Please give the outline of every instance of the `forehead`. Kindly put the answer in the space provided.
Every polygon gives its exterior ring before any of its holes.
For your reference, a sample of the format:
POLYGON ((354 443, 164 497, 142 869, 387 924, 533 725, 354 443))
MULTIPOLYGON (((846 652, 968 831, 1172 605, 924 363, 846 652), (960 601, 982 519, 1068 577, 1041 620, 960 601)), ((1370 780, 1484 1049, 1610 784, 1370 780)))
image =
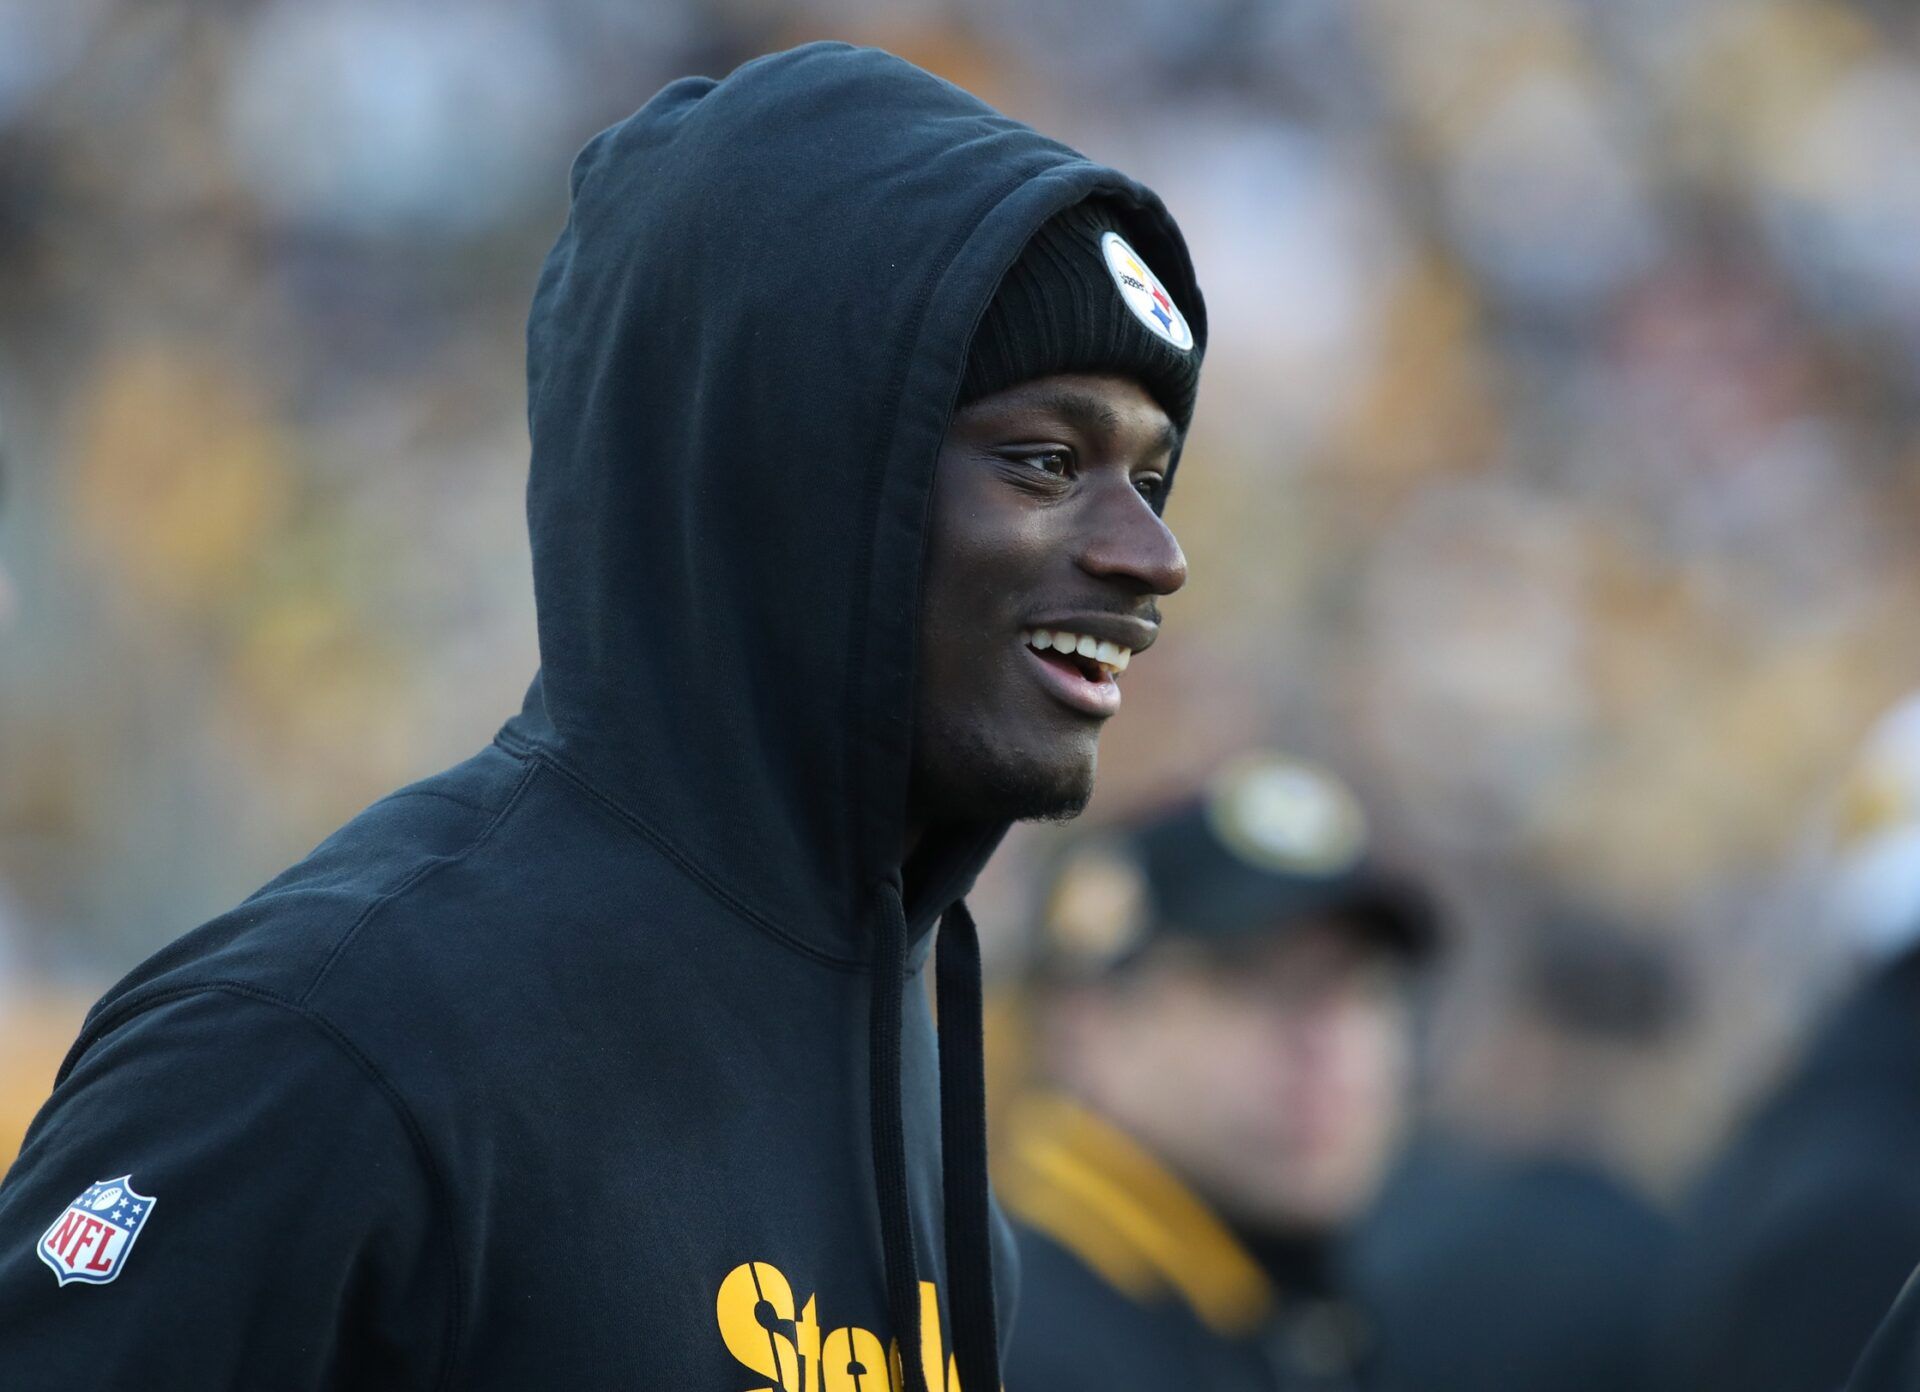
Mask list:
POLYGON ((1164 974, 1200 988, 1242 991, 1255 984, 1299 989, 1334 986, 1358 973, 1371 974, 1375 969, 1397 965, 1398 955, 1358 924, 1335 917, 1309 916, 1268 931, 1223 941, 1178 940, 1161 944, 1158 953, 1164 974))
POLYGON ((953 426, 960 431, 1042 423, 1070 428, 1087 436, 1170 449, 1178 442, 1178 433, 1163 408, 1139 380, 1118 374, 1066 373, 1032 379, 976 399, 955 414, 953 426))

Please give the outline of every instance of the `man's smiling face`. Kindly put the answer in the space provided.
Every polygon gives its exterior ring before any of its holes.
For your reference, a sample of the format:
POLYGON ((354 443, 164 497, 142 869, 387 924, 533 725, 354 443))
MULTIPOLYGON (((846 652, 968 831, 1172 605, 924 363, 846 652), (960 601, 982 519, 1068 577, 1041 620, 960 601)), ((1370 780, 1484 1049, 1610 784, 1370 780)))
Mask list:
POLYGON ((1159 514, 1178 434, 1161 406, 1131 377, 1064 373, 1031 380, 973 401, 953 415, 938 459, 921 617, 912 801, 919 824, 1073 816, 1091 795, 1099 733, 1121 704, 1119 675, 1158 633, 1158 599, 1185 583, 1186 559, 1159 514))

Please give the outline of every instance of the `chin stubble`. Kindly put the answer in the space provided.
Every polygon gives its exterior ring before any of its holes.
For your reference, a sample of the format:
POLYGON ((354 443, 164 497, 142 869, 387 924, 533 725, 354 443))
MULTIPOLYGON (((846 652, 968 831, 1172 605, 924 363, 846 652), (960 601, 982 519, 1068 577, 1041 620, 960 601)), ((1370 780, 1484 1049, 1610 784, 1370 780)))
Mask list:
POLYGON ((1087 806, 1094 788, 1094 762, 1091 758, 1082 765, 1065 767, 1009 749, 996 747, 979 732, 948 731, 939 744, 944 756, 920 771, 923 785, 936 793, 936 800, 972 821, 993 822, 1028 821, 1067 822, 1078 816, 1087 806))

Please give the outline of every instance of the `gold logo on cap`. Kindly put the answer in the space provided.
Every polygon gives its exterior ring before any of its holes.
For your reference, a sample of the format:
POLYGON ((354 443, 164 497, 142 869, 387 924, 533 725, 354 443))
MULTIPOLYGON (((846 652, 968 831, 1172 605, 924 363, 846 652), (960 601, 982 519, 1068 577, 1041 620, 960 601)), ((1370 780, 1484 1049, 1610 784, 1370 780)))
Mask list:
POLYGON ((1075 850, 1064 864, 1049 894, 1044 917, 1050 952, 1063 966, 1090 970, 1113 962, 1137 944, 1147 933, 1150 915, 1149 888, 1143 869, 1130 857, 1114 847, 1096 844, 1075 850))
POLYGON ((1332 774, 1306 762, 1269 754, 1247 755, 1228 764, 1209 784, 1208 818, 1217 836, 1240 858, 1264 869, 1293 874, 1337 875, 1351 869, 1365 854, 1369 832, 1365 814, 1355 796, 1332 774))

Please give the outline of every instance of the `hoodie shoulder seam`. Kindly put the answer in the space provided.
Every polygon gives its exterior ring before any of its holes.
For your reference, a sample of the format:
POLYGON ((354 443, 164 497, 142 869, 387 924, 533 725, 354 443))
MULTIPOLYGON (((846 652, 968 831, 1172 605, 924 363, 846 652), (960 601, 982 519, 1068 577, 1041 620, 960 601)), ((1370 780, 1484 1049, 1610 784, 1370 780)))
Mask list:
POLYGON ((729 891, 641 817, 602 792, 548 749, 539 749, 532 757, 547 766, 639 835, 729 911, 784 946, 816 962, 843 971, 863 973, 868 969, 866 961, 828 953, 763 915, 729 891))
POLYGON ((380 801, 390 803, 403 799, 428 799, 442 802, 484 815, 490 816, 495 810, 475 801, 457 796, 435 788, 403 788, 389 794, 380 801))
POLYGON ((63 1082, 86 1051, 139 1016, 170 1002, 201 994, 225 994, 268 1004, 305 1021, 324 1037, 374 1086, 394 1113, 425 1176, 434 1207, 434 1229, 445 1248, 452 1296, 443 1330, 439 1373, 432 1385, 437 1389, 449 1388, 463 1327, 462 1311, 466 1297, 466 1280, 452 1232, 452 1220, 443 1180, 424 1131, 402 1094, 366 1052, 319 1010, 248 982, 224 978, 183 984, 133 998, 89 1023, 60 1069, 59 1080, 63 1082))
POLYGON ((517 804, 539 767, 536 762, 528 761, 507 797, 470 842, 450 854, 425 857, 395 884, 369 902, 341 936, 306 986, 293 1002, 305 1009, 361 931, 381 910, 401 898, 436 872, 459 862, 484 844, 517 804))

